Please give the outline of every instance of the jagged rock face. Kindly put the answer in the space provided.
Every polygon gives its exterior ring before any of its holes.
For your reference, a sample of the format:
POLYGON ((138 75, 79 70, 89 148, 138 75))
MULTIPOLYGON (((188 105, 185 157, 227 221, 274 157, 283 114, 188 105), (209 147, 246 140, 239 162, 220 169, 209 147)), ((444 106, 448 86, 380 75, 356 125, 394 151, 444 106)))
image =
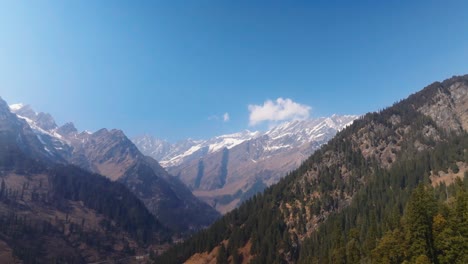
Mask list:
POLYGON ((426 115, 430 116, 439 126, 447 130, 456 132, 468 129, 468 116, 466 115, 468 112, 468 78, 464 79, 461 79, 452 84, 450 79, 440 84, 438 83, 434 84, 435 95, 430 102, 428 102, 418 109, 419 111, 426 115))
POLYGON ((48 114, 34 112, 29 105, 17 104, 7 110, 18 120, 31 131, 31 138, 35 138, 35 140, 39 140, 40 147, 53 162, 58 163, 65 163, 72 149, 56 131, 57 130, 57 126, 53 118, 48 114))
POLYGON ((63 125, 57 129, 57 133, 59 133, 61 135, 66 136, 74 133, 78 133, 78 131, 74 125, 74 124, 70 122, 63 125))
POLYGON ((0 98, 0 127, 1 133, 3 138, 9 138, 16 142, 16 146, 14 147, 19 147, 22 152, 28 153, 32 157, 37 159, 41 159, 43 162, 48 163, 55 158, 54 154, 42 144, 40 140, 29 126, 25 121, 17 118, 15 114, 11 113, 9 107, 4 100, 0 98))
POLYGON ((39 124, 39 126, 46 130, 49 130, 57 128, 57 126, 54 120, 50 114, 41 112, 41 113, 38 114, 35 121, 39 124))
POLYGON ((23 106, 16 110, 14 110, 15 113, 20 116, 25 117, 35 122, 38 126, 47 131, 48 130, 52 130, 58 127, 57 126, 55 122, 55 121, 51 115, 47 113, 42 113, 44 112, 37 113, 28 105, 24 106, 23 106))
POLYGON ((159 161, 163 159, 165 155, 171 151, 172 147, 172 145, 168 142, 163 140, 157 139, 147 135, 145 135, 134 139, 133 142, 139 147, 140 151, 146 155, 150 156, 159 161))
POLYGON ((37 114, 29 105, 25 105, 19 104, 16 109, 12 109, 13 112, 18 115, 24 117, 28 118, 34 121, 37 115, 37 114))

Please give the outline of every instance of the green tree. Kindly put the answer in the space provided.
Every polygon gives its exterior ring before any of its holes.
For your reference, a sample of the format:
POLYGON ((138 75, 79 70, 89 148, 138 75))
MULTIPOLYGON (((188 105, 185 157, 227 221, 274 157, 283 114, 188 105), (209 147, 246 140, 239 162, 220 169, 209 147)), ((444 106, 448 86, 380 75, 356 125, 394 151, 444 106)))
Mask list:
POLYGON ((228 264, 228 255, 225 246, 222 244, 221 243, 219 250, 218 249, 217 262, 215 263, 220 264, 228 264))
POLYGON ((359 230, 355 228, 354 228, 349 231, 348 238, 349 236, 348 241, 346 245, 346 249, 347 263, 353 264, 354 263, 359 263, 361 258, 361 250, 359 238, 359 230))
POLYGON ((433 219, 437 211, 437 204, 433 194, 432 189, 425 189, 424 185, 419 185, 413 192, 408 203, 405 215, 406 234, 409 245, 409 255, 412 256, 412 261, 416 261, 416 258, 422 255, 426 255, 432 262, 437 263, 437 260, 434 245, 434 240, 432 231, 433 219))
POLYGON ((405 250, 406 246, 404 234, 398 229, 393 230, 395 231, 390 231, 385 234, 379 241, 378 245, 372 252, 372 258, 373 262, 378 263, 386 263, 393 264, 402 263, 405 258, 405 250))
POLYGON ((441 263, 468 263, 468 194, 465 190, 462 181, 458 179, 456 183, 457 193, 455 199, 449 209, 447 220, 439 214, 434 217, 434 222, 433 227, 435 235, 435 244, 438 254, 438 261, 441 263))

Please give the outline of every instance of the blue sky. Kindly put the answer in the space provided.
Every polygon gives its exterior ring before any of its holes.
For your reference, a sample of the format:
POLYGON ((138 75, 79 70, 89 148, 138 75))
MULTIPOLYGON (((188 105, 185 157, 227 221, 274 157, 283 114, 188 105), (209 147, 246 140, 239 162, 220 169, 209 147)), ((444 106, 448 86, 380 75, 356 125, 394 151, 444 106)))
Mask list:
POLYGON ((432 82, 468 72, 468 1, 376 1, 31 1, 6 1, 0 3, 0 95, 10 103, 22 102, 30 104, 36 109, 51 113, 60 124, 72 120, 79 129, 121 128, 130 136, 146 133, 173 141, 185 138, 204 138, 245 129, 263 129, 271 122, 289 118, 326 116, 333 114, 361 114, 383 108, 432 82), (250 115, 253 109, 263 109, 268 99, 272 110, 253 122, 250 115), (279 98, 290 103, 288 109, 278 110, 279 98), (223 117, 226 112, 230 116, 226 122, 223 117))

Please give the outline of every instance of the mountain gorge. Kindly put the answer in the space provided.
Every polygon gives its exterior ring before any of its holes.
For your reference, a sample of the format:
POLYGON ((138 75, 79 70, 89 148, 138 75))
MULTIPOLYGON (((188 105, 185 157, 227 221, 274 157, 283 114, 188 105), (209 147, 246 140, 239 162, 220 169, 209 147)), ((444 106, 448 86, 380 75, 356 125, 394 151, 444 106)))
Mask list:
POLYGON ((237 207, 242 202, 271 185, 277 182, 288 172, 298 167, 302 161, 330 139, 339 131, 353 122, 358 117, 353 115, 343 116, 334 115, 330 117, 305 120, 297 120, 284 123, 265 132, 255 132, 245 131, 233 134, 220 136, 207 140, 186 140, 172 145, 165 141, 146 136, 132 139, 136 146, 144 153, 158 159, 167 170, 186 184, 193 192, 197 196, 215 208, 221 213, 225 213, 237 207))
POLYGON ((466 263, 468 228, 466 199, 468 156, 467 150, 468 84, 468 74, 433 83, 420 91, 384 110, 361 117, 342 131, 308 158, 295 170, 260 194, 256 195, 203 231, 157 258, 155 263, 373 263, 466 263), (453 248, 441 242, 441 235, 448 241, 454 241, 453 248), (439 199, 439 203, 420 203, 432 199, 439 199), (454 187, 457 178, 464 178, 464 182, 454 187), (410 245, 399 250, 396 245, 410 245), (460 234, 452 233, 454 227, 460 234), (393 255, 388 253, 399 251, 393 255))
POLYGON ((130 189, 164 225, 180 233, 189 233, 209 225, 218 217, 218 213, 209 206, 194 197, 189 189, 177 179, 168 174, 154 159, 144 156, 126 136, 122 131, 114 129, 110 130, 102 129, 94 133, 86 132, 78 132, 72 123, 67 123, 59 128, 49 114, 37 113, 28 106, 17 104, 11 106, 11 111, 21 119, 26 121, 32 129, 39 140, 48 157, 56 163, 72 164, 88 171, 105 176, 111 180, 121 182, 130 189))

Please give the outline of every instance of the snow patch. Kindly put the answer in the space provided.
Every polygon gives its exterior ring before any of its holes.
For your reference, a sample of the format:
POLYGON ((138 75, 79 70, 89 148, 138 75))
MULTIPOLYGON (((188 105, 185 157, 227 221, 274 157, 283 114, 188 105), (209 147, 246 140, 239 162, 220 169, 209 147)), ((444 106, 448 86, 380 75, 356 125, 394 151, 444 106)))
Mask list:
POLYGON ((20 103, 16 103, 18 104, 13 104, 9 105, 10 110, 13 111, 17 111, 24 107, 24 104, 20 103))
POLYGON ((265 147, 264 151, 265 150, 268 151, 272 151, 280 149, 287 148, 291 147, 291 145, 277 145, 275 146, 269 146, 265 147))

